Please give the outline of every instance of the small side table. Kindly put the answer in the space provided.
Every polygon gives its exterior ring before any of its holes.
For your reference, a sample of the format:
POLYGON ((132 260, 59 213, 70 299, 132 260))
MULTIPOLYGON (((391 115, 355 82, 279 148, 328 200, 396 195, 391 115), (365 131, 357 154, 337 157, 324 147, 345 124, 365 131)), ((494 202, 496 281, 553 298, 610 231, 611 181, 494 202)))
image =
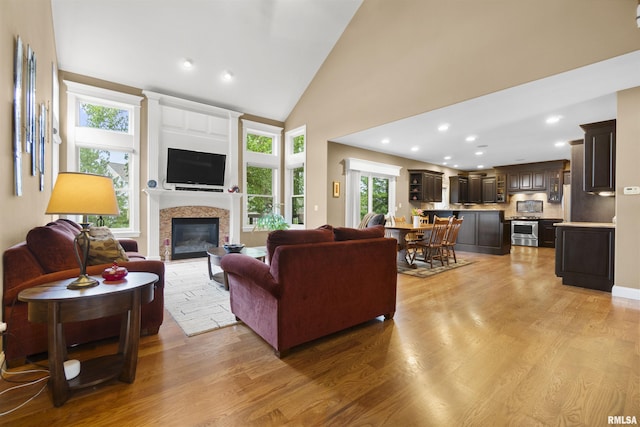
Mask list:
POLYGON ((140 319, 141 305, 154 299, 154 283, 160 279, 156 274, 144 272, 130 272, 122 281, 106 282, 101 276, 90 276, 99 280, 99 285, 88 289, 74 290, 67 289, 67 285, 76 278, 48 283, 21 291, 18 296, 19 301, 28 302, 28 319, 32 322, 48 322, 48 356, 50 376, 49 385, 52 391, 54 405, 58 407, 64 404, 74 390, 91 387, 118 377, 120 381, 131 383, 135 380, 140 332, 140 319), (67 349, 64 334, 63 323, 88 320, 116 315, 122 314, 120 339, 118 353, 81 362, 81 370, 79 376, 67 381, 64 372, 64 362, 67 357, 67 349))
MULTIPOLYGON (((212 269, 212 265, 220 266, 221 260, 227 253, 223 247, 213 247, 207 250, 208 264, 209 278, 223 284, 226 290, 229 290, 226 273, 222 271, 222 277, 219 276, 220 273, 214 274, 212 269)), ((240 253, 247 255, 264 262, 266 255, 266 247, 244 247, 240 253)))

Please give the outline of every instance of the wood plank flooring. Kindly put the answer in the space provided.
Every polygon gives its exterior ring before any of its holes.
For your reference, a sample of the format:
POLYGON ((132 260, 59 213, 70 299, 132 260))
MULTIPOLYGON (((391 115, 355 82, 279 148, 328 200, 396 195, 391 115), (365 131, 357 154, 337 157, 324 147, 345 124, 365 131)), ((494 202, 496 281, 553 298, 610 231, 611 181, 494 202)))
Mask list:
MULTIPOLYGON (((188 338, 167 313, 159 335, 142 338, 136 381, 130 385, 115 381, 74 395, 62 408, 54 408, 47 390, 19 410, 0 418, 2 425, 179 426, 513 426, 568 425, 607 426, 609 416, 634 416, 640 421, 640 301, 613 298, 608 293, 566 286, 554 274, 554 249, 515 247, 510 255, 499 256, 465 253, 458 255, 474 264, 424 279, 399 274, 397 312, 392 322, 379 319, 297 348, 283 360, 275 357, 271 348, 243 324, 188 338)), ((0 413, 9 410, 37 392, 40 386, 32 386, 0 396, 0 413)), ((83 359, 115 350, 115 343, 105 343, 71 353, 71 357, 83 359)), ((2 381, 0 391, 11 386, 2 381)))

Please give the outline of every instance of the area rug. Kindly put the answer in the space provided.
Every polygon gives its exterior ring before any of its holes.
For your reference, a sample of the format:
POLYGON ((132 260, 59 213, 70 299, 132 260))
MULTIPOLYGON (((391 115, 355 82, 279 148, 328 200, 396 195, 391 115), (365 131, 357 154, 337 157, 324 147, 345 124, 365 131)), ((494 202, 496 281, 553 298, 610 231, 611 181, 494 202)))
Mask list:
POLYGON ((229 294, 222 285, 215 281, 209 279, 207 263, 207 258, 165 262, 165 287, 164 291, 165 307, 187 336, 193 336, 238 323, 231 312, 229 294))
POLYGON ((400 273, 423 278, 429 277, 440 273, 471 264, 472 262, 460 259, 458 259, 456 263, 452 262, 448 265, 441 266, 439 261, 433 263, 433 268, 430 267, 429 264, 415 259, 414 264, 418 267, 414 269, 402 266, 398 266, 398 273, 400 273))

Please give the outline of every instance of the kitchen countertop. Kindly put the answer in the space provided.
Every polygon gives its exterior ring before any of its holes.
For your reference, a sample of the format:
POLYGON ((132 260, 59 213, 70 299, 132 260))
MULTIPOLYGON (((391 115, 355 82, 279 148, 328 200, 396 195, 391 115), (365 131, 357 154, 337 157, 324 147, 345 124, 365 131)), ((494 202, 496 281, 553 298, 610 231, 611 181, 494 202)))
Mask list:
POLYGON ((560 223, 557 223, 553 226, 573 227, 596 228, 615 228, 617 224, 613 223, 590 222, 564 222, 560 223))

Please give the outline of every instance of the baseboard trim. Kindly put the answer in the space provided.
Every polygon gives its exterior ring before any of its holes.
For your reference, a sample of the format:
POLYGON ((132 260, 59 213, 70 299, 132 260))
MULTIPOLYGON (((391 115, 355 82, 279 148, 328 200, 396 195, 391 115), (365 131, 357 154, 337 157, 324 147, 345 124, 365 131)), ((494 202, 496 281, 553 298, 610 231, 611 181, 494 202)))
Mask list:
POLYGON ((618 297, 625 298, 635 300, 640 300, 640 289, 635 288, 631 288, 614 285, 612 289, 612 297, 618 297))

